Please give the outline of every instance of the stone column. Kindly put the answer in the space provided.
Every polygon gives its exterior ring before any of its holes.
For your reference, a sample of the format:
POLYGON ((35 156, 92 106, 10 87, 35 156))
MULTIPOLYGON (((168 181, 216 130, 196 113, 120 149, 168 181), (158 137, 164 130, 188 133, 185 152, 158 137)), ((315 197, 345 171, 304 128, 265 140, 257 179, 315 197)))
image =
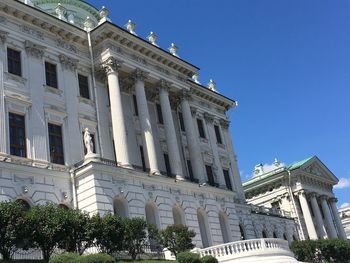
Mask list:
POLYGON ((215 166, 213 167, 217 178, 217 182, 221 188, 226 188, 226 185, 223 173, 223 171, 219 155, 216 137, 216 135, 213 122, 214 122, 214 116, 210 114, 206 113, 204 115, 205 122, 206 121, 209 133, 209 139, 208 137, 211 146, 212 152, 213 150, 214 162, 215 166))
POLYGON ((147 154, 149 160, 150 170, 150 175, 160 175, 159 168, 157 158, 156 151, 153 134, 151 124, 150 114, 149 113, 144 84, 144 80, 146 74, 139 69, 137 69, 134 74, 135 82, 135 90, 137 103, 139 114, 140 125, 142 130, 142 136, 145 148, 146 148, 147 154))
POLYGON ((347 236, 345 232, 344 227, 342 223, 339 215, 338 210, 336 206, 337 199, 335 198, 330 198, 329 201, 330 205, 335 221, 338 231, 339 238, 347 239, 347 236))
POLYGON ((321 199, 321 204, 323 213, 324 215, 325 221, 327 228, 328 237, 331 238, 336 238, 338 237, 337 234, 333 221, 329 207, 327 201, 327 197, 325 196, 321 196, 320 201, 321 199))
POLYGON ((182 111, 187 140, 187 144, 194 177, 199 180, 200 183, 206 182, 206 177, 204 171, 204 165, 203 161, 200 147, 197 135, 195 129, 191 110, 189 102, 190 98, 191 98, 189 92, 184 91, 182 95, 181 104, 182 111))
POLYGON ((113 57, 109 57, 102 65, 102 67, 105 71, 107 75, 109 91, 110 106, 111 110, 112 124, 114 144, 116 156, 116 159, 119 165, 123 167, 130 168, 132 167, 130 160, 127 139, 126 129, 124 115, 123 116, 122 98, 119 83, 118 69, 120 66, 120 62, 113 57))
POLYGON ((327 234, 325 228, 322 217, 319 207, 316 197, 316 195, 315 193, 311 193, 310 198, 311 203, 313 212, 314 212, 314 217, 316 222, 316 226, 318 233, 318 235, 322 238, 327 238, 327 234))
POLYGON ((309 238, 315 240, 319 239, 318 238, 317 234, 312 218, 308 204, 305 194, 305 191, 300 191, 298 194, 301 207, 303 213, 304 219, 307 229, 309 238))
POLYGON ((177 137, 175 132, 175 128, 169 98, 169 92, 168 94, 169 84, 165 81, 161 79, 160 86, 160 91, 159 96, 160 102, 163 118, 166 136, 167 145, 168 147, 168 151, 170 162, 171 170, 176 176, 176 180, 184 180, 182 171, 182 167, 179 148, 178 146, 177 137))
POLYGON ((6 56, 4 46, 8 33, 4 31, 0 31, 0 153, 6 154, 7 152, 6 126, 5 107, 4 86, 4 63, 6 60, 6 56))

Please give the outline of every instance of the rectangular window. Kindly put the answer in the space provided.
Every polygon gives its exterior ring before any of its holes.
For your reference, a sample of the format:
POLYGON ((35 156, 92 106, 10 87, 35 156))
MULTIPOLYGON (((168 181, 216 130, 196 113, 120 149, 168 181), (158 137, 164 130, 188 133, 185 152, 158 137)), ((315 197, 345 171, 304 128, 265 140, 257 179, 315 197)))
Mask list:
POLYGON ((204 130, 203 121, 204 120, 198 119, 197 118, 197 123, 199 134, 200 137, 202 138, 206 138, 204 130))
POLYGON ((232 187, 232 186, 229 174, 229 170, 224 169, 223 171, 225 182, 227 189, 232 190, 233 190, 232 187))
POLYGON ((166 153, 164 153, 164 158, 166 170, 168 176, 171 176, 171 168, 168 154, 166 153))
POLYGON ((161 106, 160 104, 156 104, 157 115, 158 117, 158 122, 161 124, 163 124, 163 118, 162 113, 161 106))
POLYGON ((78 74, 79 90, 81 98, 82 97, 88 99, 90 99, 89 88, 88 81, 88 77, 78 74))
POLYGON ((222 139, 219 126, 218 125, 214 125, 215 134, 216 134, 217 143, 222 144, 222 139))
POLYGON ((45 62, 45 69, 46 81, 46 85, 54 88, 58 88, 57 76, 56 65, 48 62, 45 62))
POLYGON ((15 50, 8 48, 7 51, 8 70, 9 73, 14 74, 20 76, 22 75, 21 64, 21 55, 20 51, 15 50))
POLYGON ((146 171, 146 166, 144 153, 143 146, 140 146, 140 154, 141 158, 142 166, 143 171, 146 171))
POLYGON ((189 178, 192 183, 194 181, 194 177, 192 168, 191 161, 189 160, 187 160, 187 165, 189 178))
POLYGON ((135 94, 133 94, 133 98, 134 112, 135 116, 138 116, 138 110, 137 99, 135 94))
POLYGON ((49 142, 50 154, 50 159, 52 163, 62 164, 63 166, 64 162, 64 152, 63 148, 62 131, 62 127, 58 125, 48 123, 49 142))
POLYGON ((180 124, 181 131, 185 131, 185 127, 184 123, 183 116, 182 112, 178 112, 178 116, 180 124))
POLYGON ((209 185, 214 186, 215 186, 215 182, 213 173, 212 168, 210 165, 207 165, 205 166, 208 179, 208 181, 209 185))
POLYGON ((26 145, 25 124, 25 118, 24 116, 12 113, 9 113, 9 121, 10 143, 10 154, 22 157, 26 157, 26 145))

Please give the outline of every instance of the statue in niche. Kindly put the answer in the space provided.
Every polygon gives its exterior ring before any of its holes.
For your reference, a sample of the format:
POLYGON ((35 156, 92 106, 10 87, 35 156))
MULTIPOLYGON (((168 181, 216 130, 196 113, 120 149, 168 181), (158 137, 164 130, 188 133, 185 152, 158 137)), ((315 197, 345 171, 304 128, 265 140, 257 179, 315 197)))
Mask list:
POLYGON ((93 154, 93 142, 88 128, 85 128, 84 131, 84 144, 86 148, 86 155, 93 154))

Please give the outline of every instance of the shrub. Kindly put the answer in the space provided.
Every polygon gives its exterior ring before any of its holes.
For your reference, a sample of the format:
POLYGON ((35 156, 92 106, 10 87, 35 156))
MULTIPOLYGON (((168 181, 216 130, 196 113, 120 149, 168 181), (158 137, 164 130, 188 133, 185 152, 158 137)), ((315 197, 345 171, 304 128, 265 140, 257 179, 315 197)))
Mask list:
POLYGON ((111 256, 107 254, 101 253, 97 253, 99 254, 92 254, 84 256, 81 256, 78 261, 78 263, 114 263, 116 262, 115 259, 111 256))
POLYGON ((201 263, 200 257, 199 254, 188 252, 180 252, 182 253, 178 253, 176 258, 179 263, 201 263))
POLYGON ((208 256, 205 256, 200 259, 202 263, 218 263, 218 260, 214 257, 210 255, 206 255, 208 256))
POLYGON ((64 253, 66 254, 62 254, 52 257, 49 261, 49 263, 76 263, 78 262, 79 254, 73 253, 64 253))

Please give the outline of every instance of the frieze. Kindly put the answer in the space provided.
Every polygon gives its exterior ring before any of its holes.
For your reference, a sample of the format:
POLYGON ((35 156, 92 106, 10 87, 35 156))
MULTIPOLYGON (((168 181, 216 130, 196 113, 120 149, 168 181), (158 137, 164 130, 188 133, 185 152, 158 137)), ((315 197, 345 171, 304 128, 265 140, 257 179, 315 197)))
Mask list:
POLYGON ((75 46, 64 41, 65 40, 60 39, 56 39, 55 44, 56 42, 56 46, 67 50, 72 52, 77 53, 77 50, 75 46))
POLYGON ((36 44, 28 40, 26 40, 24 44, 26 52, 30 55, 36 58, 41 59, 43 59, 42 58, 44 54, 44 50, 45 52, 46 47, 36 44))
POLYGON ((68 69, 74 71, 76 70, 79 62, 79 60, 69 57, 63 54, 60 54, 59 56, 59 60, 61 64, 62 64, 65 69, 68 69))
POLYGON ((21 182, 29 184, 34 184, 34 178, 33 176, 29 177, 24 177, 16 175, 14 175, 14 181, 17 182, 21 182))
POLYGON ((144 65, 147 65, 147 61, 145 59, 134 54, 132 54, 131 57, 133 60, 144 65))
POLYGON ((22 32, 32 36, 38 39, 43 40, 44 40, 44 34, 41 32, 28 26, 24 25, 19 25, 20 29, 22 32))

